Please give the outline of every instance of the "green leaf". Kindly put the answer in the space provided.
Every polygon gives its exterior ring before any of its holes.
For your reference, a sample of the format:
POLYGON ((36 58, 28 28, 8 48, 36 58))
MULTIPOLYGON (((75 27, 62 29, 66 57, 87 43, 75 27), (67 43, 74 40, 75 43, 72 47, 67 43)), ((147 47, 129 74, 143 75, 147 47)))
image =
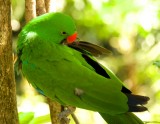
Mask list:
POLYGON ((156 67, 160 68, 160 60, 156 60, 158 61, 153 62, 153 65, 158 66, 156 67))
POLYGON ((29 124, 44 124, 52 121, 50 119, 50 114, 48 114, 43 116, 37 117, 31 120, 29 124))
POLYGON ((29 123, 34 117, 34 112, 27 112, 23 113, 25 112, 20 112, 19 114, 19 118, 20 124, 29 124, 29 123))

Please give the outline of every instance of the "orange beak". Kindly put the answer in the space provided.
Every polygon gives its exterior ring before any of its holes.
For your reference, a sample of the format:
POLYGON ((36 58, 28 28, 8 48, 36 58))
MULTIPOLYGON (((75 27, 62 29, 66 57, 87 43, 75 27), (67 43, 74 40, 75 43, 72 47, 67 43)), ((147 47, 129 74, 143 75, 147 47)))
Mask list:
POLYGON ((68 44, 72 43, 76 40, 77 36, 77 32, 76 32, 72 35, 67 37, 67 42, 68 44))

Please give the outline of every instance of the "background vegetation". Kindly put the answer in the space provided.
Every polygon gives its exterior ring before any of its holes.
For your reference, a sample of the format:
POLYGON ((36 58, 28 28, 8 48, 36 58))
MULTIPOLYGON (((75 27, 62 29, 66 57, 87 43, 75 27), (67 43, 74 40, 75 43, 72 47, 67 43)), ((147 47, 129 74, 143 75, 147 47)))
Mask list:
MULTIPOLYGON (((55 4, 52 8, 53 11, 60 11, 69 15, 72 16, 76 23, 79 36, 80 39, 100 45, 112 51, 113 55, 109 56, 97 58, 101 63, 108 67, 124 82, 126 86, 130 89, 136 94, 148 95, 151 99, 148 105, 149 111, 142 113, 136 113, 142 120, 147 121, 156 122, 160 122, 160 69, 152 63, 160 59, 160 7, 160 1, 158 0, 114 0, 52 0, 55 4)), ((45 98, 37 93, 27 82, 21 75, 16 73, 17 90, 18 104, 18 108, 19 112, 32 112, 30 117, 32 118, 33 116, 38 117, 44 115, 42 120, 46 120, 48 123, 49 117, 45 114, 49 114, 48 106, 45 102, 45 98)), ((24 0, 12 0, 12 25, 14 48, 16 47, 17 36, 21 29, 24 25, 24 0)), ((99 124, 104 123, 97 113, 77 109, 76 114, 82 124, 85 124, 85 122, 89 122, 92 124, 97 123, 99 124)))

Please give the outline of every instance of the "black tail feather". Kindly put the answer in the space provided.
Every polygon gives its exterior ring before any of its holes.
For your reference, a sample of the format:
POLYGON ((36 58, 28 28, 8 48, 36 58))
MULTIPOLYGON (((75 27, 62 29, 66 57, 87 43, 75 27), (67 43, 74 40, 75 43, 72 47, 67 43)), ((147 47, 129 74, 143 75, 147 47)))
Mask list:
POLYGON ((148 109, 145 107, 141 105, 147 104, 148 100, 149 102, 149 97, 137 95, 130 94, 126 94, 126 95, 128 98, 128 99, 129 112, 140 112, 145 111, 148 109))
POLYGON ((129 105, 129 109, 128 112, 141 112, 149 110, 145 107, 141 105, 142 106, 133 106, 129 105))

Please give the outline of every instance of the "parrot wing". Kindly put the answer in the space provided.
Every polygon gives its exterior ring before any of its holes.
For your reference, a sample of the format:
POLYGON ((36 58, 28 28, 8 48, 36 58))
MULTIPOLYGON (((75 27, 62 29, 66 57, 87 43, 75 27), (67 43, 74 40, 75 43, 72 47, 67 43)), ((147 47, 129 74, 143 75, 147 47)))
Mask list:
MULTIPOLYGON (((122 86, 121 82, 110 70, 106 69, 95 60, 89 56, 67 46, 62 44, 57 44, 50 42, 45 42, 40 40, 36 37, 27 40, 33 40, 31 43, 31 41, 23 47, 21 58, 22 62, 22 69, 24 74, 29 82, 37 89, 41 90, 41 92, 52 99, 59 101, 62 105, 69 105, 91 110, 109 114, 112 115, 124 113, 131 110, 128 106, 128 98, 130 98, 121 91, 125 89, 127 92, 131 92, 122 86)), ((142 106, 136 106, 139 102, 145 104, 148 98, 144 97, 144 101, 141 98, 133 103, 131 101, 131 105, 136 108, 136 111, 143 111, 147 109, 142 106)))

